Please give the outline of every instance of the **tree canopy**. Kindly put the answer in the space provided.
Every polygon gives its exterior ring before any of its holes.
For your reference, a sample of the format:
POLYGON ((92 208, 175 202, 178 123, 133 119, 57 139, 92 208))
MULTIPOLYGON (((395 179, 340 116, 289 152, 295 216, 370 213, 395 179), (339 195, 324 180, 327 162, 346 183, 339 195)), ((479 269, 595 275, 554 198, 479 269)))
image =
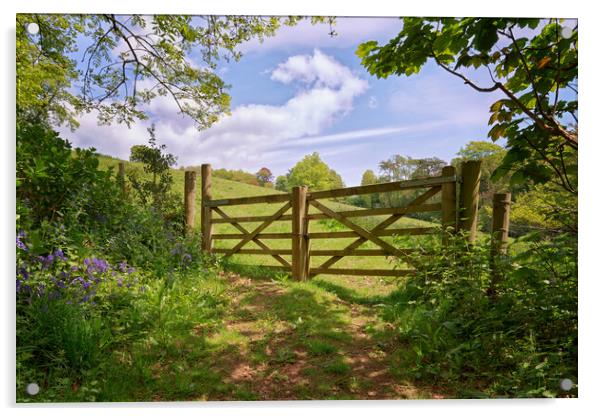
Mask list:
POLYGON ((518 183, 530 179, 537 183, 553 180, 570 192, 576 193, 576 153, 578 146, 577 89, 578 75, 577 68, 578 36, 577 27, 563 26, 563 19, 475 18, 412 18, 403 18, 403 28, 398 35, 382 46, 372 40, 361 44, 356 53, 371 74, 385 78, 393 74, 410 76, 419 72, 429 60, 477 91, 486 93, 500 90, 505 96, 490 107, 491 112, 489 137, 494 141, 504 137, 507 141, 508 152, 494 175, 494 179, 512 171, 511 183, 518 183), (489 85, 480 85, 466 75, 472 68, 486 70, 491 81, 489 85), (573 92, 575 99, 569 98, 573 92))
POLYGON ((332 169, 320 158, 319 153, 315 152, 307 155, 301 160, 284 176, 279 176, 276 181, 276 189, 287 191, 291 189, 295 186, 307 186, 311 190, 322 190, 340 188, 345 186, 340 175, 332 169))
MULTIPOLYGON (((241 53, 235 48, 243 42, 255 38, 261 40, 272 35, 282 24, 294 25, 300 17, 150 15, 152 16, 103 14, 95 15, 17 14, 16 37, 17 87, 17 111, 19 116, 55 124, 67 123, 73 128, 78 126, 77 114, 97 110, 99 121, 105 123, 112 121, 130 123, 146 117, 144 105, 161 96, 171 97, 177 105, 178 111, 194 120, 199 128, 207 128, 229 109, 230 98, 227 92, 227 86, 215 71, 218 61, 223 60, 240 59, 241 53), (30 22, 39 25, 38 34, 30 34, 25 28, 30 22)), ((323 22, 329 19, 314 17, 312 23, 323 22)))

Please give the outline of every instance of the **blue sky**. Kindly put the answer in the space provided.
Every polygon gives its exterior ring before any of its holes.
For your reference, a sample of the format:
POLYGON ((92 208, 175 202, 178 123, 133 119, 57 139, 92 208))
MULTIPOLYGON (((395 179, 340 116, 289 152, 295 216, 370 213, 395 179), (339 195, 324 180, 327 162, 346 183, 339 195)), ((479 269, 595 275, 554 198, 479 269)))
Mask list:
MULTIPOLYGON (((126 125, 97 126, 94 113, 82 117, 80 128, 74 132, 63 129, 62 134, 79 147, 93 146, 103 153, 127 159, 131 145, 147 142, 146 128, 153 122, 156 126, 158 140, 177 156, 179 165, 198 165, 211 162, 215 168, 242 169, 253 172, 266 165, 276 175, 283 174, 306 154, 317 151, 330 166, 340 173, 347 185, 358 185, 365 169, 378 170, 378 162, 396 154, 418 157, 438 157, 449 162, 463 145, 472 140, 487 140, 489 106, 502 96, 498 93, 478 93, 430 62, 419 74, 409 77, 392 77, 385 80, 370 76, 354 53, 358 44, 367 40, 385 41, 397 34, 401 27, 401 20, 393 18, 338 18, 335 37, 330 37, 328 25, 312 25, 305 21, 294 27, 286 27, 263 43, 252 41, 240 46, 244 54, 240 61, 220 64, 217 71, 231 87, 232 107, 231 115, 224 117, 210 129, 200 132, 195 129, 192 122, 177 114, 175 104, 167 98, 158 99, 150 105, 151 118, 128 129, 126 125)), ((488 87, 491 82, 484 73, 467 74, 488 87)))

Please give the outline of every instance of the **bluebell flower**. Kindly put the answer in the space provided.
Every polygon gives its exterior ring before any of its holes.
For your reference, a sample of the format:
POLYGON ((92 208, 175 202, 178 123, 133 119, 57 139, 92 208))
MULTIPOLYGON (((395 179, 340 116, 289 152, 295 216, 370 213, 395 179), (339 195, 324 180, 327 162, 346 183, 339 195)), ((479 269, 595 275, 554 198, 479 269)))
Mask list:
POLYGON ((97 269, 100 273, 105 273, 109 267, 109 265, 106 260, 95 258, 94 261, 94 263, 97 269))
POLYGON ((64 253, 61 249, 57 249, 56 251, 55 249, 54 256, 57 258, 63 261, 66 261, 67 259, 64 253))
POLYGON ((21 284, 21 280, 17 279, 16 280, 16 293, 20 293, 22 282, 21 284))
POLYGON ((126 272, 127 268, 127 263, 124 261, 123 261, 119 263, 119 270, 122 272, 126 272))
POLYGON ((28 251, 28 247, 25 244, 21 239, 21 237, 17 236, 16 239, 16 247, 22 250, 27 251, 28 251))
POLYGON ((26 268, 22 267, 19 271, 21 275, 22 275, 24 280, 28 280, 29 278, 29 274, 26 268))
POLYGON ((137 270, 133 267, 129 267, 127 271, 128 274, 131 274, 135 272, 137 270))
POLYGON ((122 287, 123 285, 123 280, 122 278, 118 278, 117 281, 117 285, 118 287, 122 287))

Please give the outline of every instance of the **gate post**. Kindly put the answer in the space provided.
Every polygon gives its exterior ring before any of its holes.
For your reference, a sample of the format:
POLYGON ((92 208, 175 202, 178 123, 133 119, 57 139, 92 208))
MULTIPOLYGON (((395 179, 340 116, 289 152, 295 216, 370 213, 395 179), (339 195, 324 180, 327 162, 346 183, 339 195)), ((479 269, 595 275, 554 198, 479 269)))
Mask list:
POLYGON ((495 193, 493 199, 493 207, 491 239, 491 247, 490 260, 491 276, 490 285, 487 292, 491 298, 495 298, 497 294, 497 286, 503 276, 499 266, 499 256, 507 253, 507 249, 509 226, 509 218, 511 198, 511 193, 495 193))
POLYGON ((212 250, 212 211, 210 207, 206 205, 206 202, 210 201, 212 197, 211 182, 211 164, 203 164, 201 167, 202 204, 201 219, 202 241, 202 248, 204 252, 210 254, 212 250))
POLYGON ((462 182, 460 188, 460 201, 459 224, 459 229, 463 230, 467 232, 467 239, 469 244, 474 243, 476 236, 478 215, 479 193, 481 169, 481 160, 475 161, 466 161, 461 163, 461 170, 462 182))
POLYGON ((188 234, 193 232, 195 219, 195 206, 196 184, 196 171, 185 171, 184 198, 185 222, 185 233, 188 234))
POLYGON ((441 201, 443 236, 443 242, 445 245, 448 241, 448 230, 451 226, 453 232, 457 231, 456 206, 456 182, 455 177, 456 171, 454 166, 447 166, 442 169, 442 177, 454 177, 454 181, 441 184, 441 201))
POLYGON ((492 246, 492 255, 496 255, 506 254, 507 250, 509 227, 510 218, 509 220, 511 197, 511 193, 495 193, 493 199, 492 230, 492 238, 491 242, 492 246))
POLYGON ((308 246, 306 236, 306 232, 307 192, 307 186, 294 186, 291 194, 292 216, 292 277, 296 280, 307 280, 307 269, 306 264, 308 261, 308 246))

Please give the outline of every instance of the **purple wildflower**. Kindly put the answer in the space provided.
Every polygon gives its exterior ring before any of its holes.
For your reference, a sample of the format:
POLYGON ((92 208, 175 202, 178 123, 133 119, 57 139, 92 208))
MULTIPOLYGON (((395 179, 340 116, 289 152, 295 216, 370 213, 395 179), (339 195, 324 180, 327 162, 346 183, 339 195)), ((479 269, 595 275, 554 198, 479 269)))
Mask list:
POLYGON ((61 249, 57 249, 56 251, 55 249, 54 256, 58 259, 59 259, 63 261, 66 261, 67 259, 64 253, 61 249))
POLYGON ((82 285, 83 289, 88 290, 91 285, 92 282, 84 280, 83 279, 82 285))
POLYGON ((118 287, 122 287, 123 285, 123 280, 122 278, 118 278, 117 281, 117 285, 118 287))
POLYGON ((182 258, 182 260, 184 263, 189 262, 193 261, 192 260, 192 256, 190 254, 186 253, 182 258))
POLYGON ((20 239, 22 238, 18 236, 16 238, 16 247, 22 250, 27 251, 28 251, 28 249, 24 242, 20 239))
POLYGON ((123 261, 119 263, 119 270, 122 272, 126 272, 127 268, 127 263, 124 261, 123 261))
POLYGON ((109 266, 107 262, 106 261, 102 259, 94 258, 93 261, 95 267, 98 272, 102 273, 106 272, 109 266))
POLYGON ((21 284, 22 284, 21 280, 17 279, 16 280, 16 293, 20 293, 21 288, 21 284))
POLYGON ((22 267, 19 271, 21 275, 22 275, 24 280, 28 280, 29 278, 29 274, 26 268, 22 267))

